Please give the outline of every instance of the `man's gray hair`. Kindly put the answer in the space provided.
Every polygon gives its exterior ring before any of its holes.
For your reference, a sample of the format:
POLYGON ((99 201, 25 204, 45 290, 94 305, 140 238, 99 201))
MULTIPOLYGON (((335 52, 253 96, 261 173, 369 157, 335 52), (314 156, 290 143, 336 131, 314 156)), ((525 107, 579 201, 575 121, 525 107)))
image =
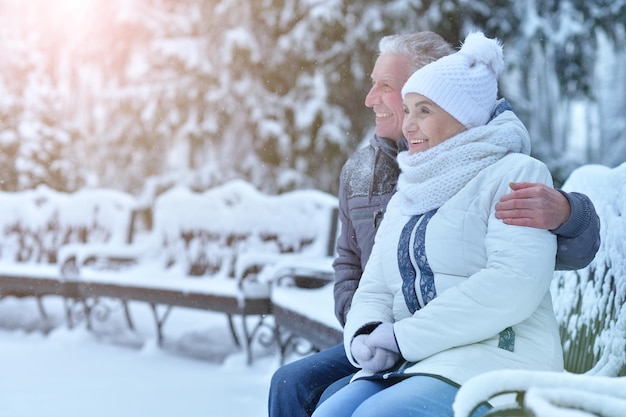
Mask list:
POLYGON ((451 54, 457 52, 453 47, 440 36, 432 32, 426 31, 409 34, 392 35, 383 37, 379 43, 379 55, 389 54, 405 56, 409 58, 409 74, 411 74, 427 64, 437 60, 440 58, 451 54))

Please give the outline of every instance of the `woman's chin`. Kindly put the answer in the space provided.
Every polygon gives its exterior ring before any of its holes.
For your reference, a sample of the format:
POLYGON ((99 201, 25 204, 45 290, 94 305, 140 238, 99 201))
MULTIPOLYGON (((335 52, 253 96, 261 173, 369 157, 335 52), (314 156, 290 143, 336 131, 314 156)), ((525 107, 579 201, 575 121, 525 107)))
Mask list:
POLYGON ((422 142, 424 143, 414 144, 409 144, 409 154, 413 154, 427 150, 429 147, 427 142, 422 142))

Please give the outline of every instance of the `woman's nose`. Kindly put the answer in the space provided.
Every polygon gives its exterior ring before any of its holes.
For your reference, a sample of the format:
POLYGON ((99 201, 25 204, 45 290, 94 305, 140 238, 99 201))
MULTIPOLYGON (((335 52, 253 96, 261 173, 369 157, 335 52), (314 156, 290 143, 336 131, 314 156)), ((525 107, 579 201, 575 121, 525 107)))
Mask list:
POLYGON ((414 119, 409 116, 410 115, 405 115, 403 122, 403 127, 406 132, 414 132, 418 130, 418 126, 414 119))

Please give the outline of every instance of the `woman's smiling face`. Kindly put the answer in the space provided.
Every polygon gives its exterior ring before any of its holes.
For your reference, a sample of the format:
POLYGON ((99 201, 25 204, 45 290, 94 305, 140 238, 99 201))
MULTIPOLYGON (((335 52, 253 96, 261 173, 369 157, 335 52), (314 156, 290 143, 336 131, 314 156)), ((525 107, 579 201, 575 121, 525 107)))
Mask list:
POLYGON ((404 136, 407 140, 409 145, 409 154, 413 154, 417 152, 422 152, 439 144, 466 129, 461 123, 436 104, 424 96, 414 93, 410 93, 406 95, 403 104, 403 109, 405 114, 402 129, 404 136))

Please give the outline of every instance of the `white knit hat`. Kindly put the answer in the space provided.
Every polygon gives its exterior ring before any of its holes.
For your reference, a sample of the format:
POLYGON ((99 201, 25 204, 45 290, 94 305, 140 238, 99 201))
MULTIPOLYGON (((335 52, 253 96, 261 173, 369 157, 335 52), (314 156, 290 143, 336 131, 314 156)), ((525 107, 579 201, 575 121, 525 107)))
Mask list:
POLYGON ((461 123, 468 128, 487 124, 495 107, 497 96, 497 79, 504 66, 502 47, 498 40, 486 38, 482 32, 475 32, 468 35, 460 50, 452 55, 446 56, 419 69, 409 78, 402 89, 403 100, 410 93, 418 93, 430 99, 461 123))

